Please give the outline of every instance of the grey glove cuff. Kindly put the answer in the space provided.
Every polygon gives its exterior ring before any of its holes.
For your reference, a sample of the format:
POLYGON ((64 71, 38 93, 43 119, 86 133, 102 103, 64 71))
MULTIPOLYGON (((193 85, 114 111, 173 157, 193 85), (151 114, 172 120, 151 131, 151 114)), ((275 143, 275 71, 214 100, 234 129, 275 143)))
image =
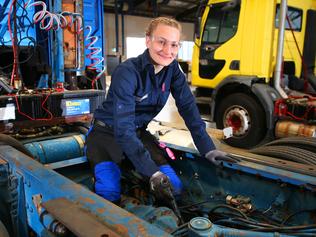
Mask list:
POLYGON ((228 154, 227 153, 219 150, 212 150, 208 152, 207 152, 205 156, 205 158, 211 162, 215 165, 217 166, 221 164, 221 159, 217 159, 217 158, 224 157, 228 154))
POLYGON ((227 153, 216 149, 214 150, 212 150, 206 153, 205 156, 206 157, 213 157, 226 156, 227 154, 227 153))

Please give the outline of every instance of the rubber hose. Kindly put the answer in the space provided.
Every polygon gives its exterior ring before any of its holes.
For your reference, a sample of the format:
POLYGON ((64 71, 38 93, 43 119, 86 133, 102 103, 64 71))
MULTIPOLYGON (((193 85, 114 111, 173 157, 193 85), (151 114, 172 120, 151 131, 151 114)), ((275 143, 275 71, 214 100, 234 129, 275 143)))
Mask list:
POLYGON ((5 134, 0 134, 0 145, 7 145, 11 146, 17 150, 18 150, 28 156, 33 157, 33 156, 24 146, 21 142, 10 136, 5 134))

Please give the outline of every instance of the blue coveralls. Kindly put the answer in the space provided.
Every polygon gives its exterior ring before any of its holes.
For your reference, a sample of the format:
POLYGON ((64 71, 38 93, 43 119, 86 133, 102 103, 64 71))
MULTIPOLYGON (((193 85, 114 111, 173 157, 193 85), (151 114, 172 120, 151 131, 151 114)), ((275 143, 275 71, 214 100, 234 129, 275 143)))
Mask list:
MULTIPOLYGON (((137 135, 137 129, 142 128, 146 128, 148 124, 162 109, 166 103, 170 92, 174 98, 179 112, 183 119, 191 134, 195 144, 201 155, 205 154, 211 150, 216 149, 206 130, 206 126, 201 118, 193 96, 187 83, 185 76, 176 60, 173 61, 170 65, 165 67, 157 74, 154 73, 154 67, 151 62, 149 53, 147 48, 144 53, 135 58, 129 59, 119 65, 112 74, 112 81, 106 99, 103 103, 94 113, 94 119, 100 121, 113 130, 113 136, 118 146, 133 164, 137 171, 143 175, 149 177, 160 169, 153 160, 149 152, 137 135)), ((98 167, 99 163, 94 165, 96 179, 104 179, 104 173, 97 175, 98 167)), ((92 149, 93 144, 89 144, 89 134, 87 145, 87 150, 92 149)), ((111 167, 106 170, 113 169, 113 161, 111 167)), ((88 159, 95 159, 90 157, 88 151, 88 159)), ((99 162, 103 165, 108 162, 99 162)), ((108 146, 105 142, 103 146, 108 146)), ((116 175, 120 175, 118 171, 116 175)))

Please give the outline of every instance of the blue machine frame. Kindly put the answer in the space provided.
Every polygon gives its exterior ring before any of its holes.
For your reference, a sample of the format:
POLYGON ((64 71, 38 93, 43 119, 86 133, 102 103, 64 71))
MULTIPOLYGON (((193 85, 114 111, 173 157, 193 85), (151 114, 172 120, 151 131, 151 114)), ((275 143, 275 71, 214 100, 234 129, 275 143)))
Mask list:
MULTIPOLYGON (((105 234, 111 236, 170 236, 169 234, 114 205, 93 193, 84 185, 75 183, 69 179, 77 180, 73 177, 67 178, 50 169, 59 162, 44 165, 9 146, 0 145, 0 190, 10 190, 6 202, 10 203, 15 236, 28 237, 27 225, 39 236, 49 236, 53 230, 58 229, 58 223, 61 223, 78 236, 101 236, 105 234), (74 212, 79 213, 82 218, 77 218, 74 212)), ((315 171, 305 174, 288 170, 255 163, 244 157, 236 164, 224 162, 222 168, 214 167, 199 157, 195 150, 167 144, 171 147, 176 148, 181 158, 170 162, 181 178, 188 191, 185 199, 192 199, 196 202, 208 200, 216 202, 216 195, 235 195, 240 194, 254 198, 253 205, 260 209, 268 210, 274 205, 279 207, 281 211, 286 213, 306 209, 316 209, 315 197, 313 193, 316 185, 315 171)), ((191 219, 185 236, 270 236, 293 236, 289 234, 283 234, 275 232, 256 232, 248 230, 240 230, 226 227, 212 223, 207 218, 201 217, 191 219)), ((76 157, 67 161, 69 167, 78 163, 76 157)), ((315 229, 306 229, 306 235, 312 234, 315 229)), ((309 219, 309 217, 300 216, 299 218, 309 219)), ((80 161, 86 163, 85 158, 80 161)), ((56 141, 55 146, 60 147, 56 141)))
POLYGON ((45 168, 43 165, 20 152, 9 146, 0 146, 0 176, 2 179, 2 184, 14 180, 14 183, 10 182, 10 196, 15 198, 11 205, 16 206, 11 212, 12 217, 15 222, 14 231, 16 237, 28 237, 27 225, 39 236, 47 236, 54 225, 54 219, 57 219, 63 223, 69 223, 67 218, 67 213, 71 213, 72 224, 67 226, 70 230, 78 236, 108 236, 108 234, 115 236, 169 236, 168 234, 118 207, 99 196, 91 192, 86 188, 79 185, 49 169, 45 168), (46 211, 44 207, 45 203, 51 201, 50 205, 56 206, 53 211, 61 213, 61 215, 54 218, 52 214, 46 211), (73 215, 77 211, 87 219, 76 219, 77 214, 73 215), (97 226, 91 225, 91 219, 96 220, 97 226), (57 210, 60 204, 62 208, 57 210))

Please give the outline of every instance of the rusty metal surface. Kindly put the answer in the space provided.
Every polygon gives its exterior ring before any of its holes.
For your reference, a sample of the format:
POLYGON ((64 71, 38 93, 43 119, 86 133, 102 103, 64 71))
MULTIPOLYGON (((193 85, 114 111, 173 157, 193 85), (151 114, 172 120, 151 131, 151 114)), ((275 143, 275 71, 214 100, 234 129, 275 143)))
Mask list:
POLYGON ((108 236, 109 237, 117 237, 121 236, 120 233, 115 232, 115 230, 109 225, 107 226, 103 223, 97 220, 97 218, 90 213, 81 206, 68 200, 65 198, 59 198, 51 200, 45 202, 41 205, 53 216, 59 221, 66 226, 74 234, 79 237, 93 236, 98 237, 108 236))
MULTIPOLYGON (((66 198, 72 202, 77 204, 85 210, 87 210, 93 218, 111 229, 115 233, 119 233, 119 236, 127 236, 136 237, 141 236, 152 237, 161 236, 159 237, 170 236, 169 234, 128 212, 120 208, 112 203, 93 193, 86 188, 49 169, 46 168, 41 164, 15 149, 6 145, 0 145, 0 157, 7 161, 13 173, 18 173, 23 176, 28 219, 30 227, 38 234, 45 230, 44 226, 41 224, 40 219, 32 198, 34 195, 41 194, 43 203, 52 200, 60 198, 66 198)), ((73 210, 67 209, 72 218, 72 222, 79 215, 73 210)), ((94 235, 84 235, 89 237, 94 235)), ((56 213, 54 215, 60 215, 56 213)))

